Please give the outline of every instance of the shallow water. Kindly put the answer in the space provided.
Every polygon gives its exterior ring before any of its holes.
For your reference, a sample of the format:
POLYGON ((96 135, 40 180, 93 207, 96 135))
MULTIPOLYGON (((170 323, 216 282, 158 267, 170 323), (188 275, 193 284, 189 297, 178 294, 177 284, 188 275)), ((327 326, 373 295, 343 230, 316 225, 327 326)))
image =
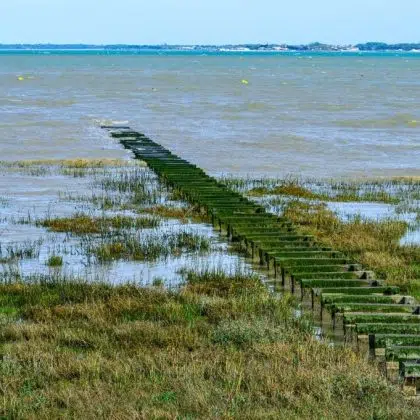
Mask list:
POLYGON ((127 153, 98 128, 99 122, 124 121, 214 174, 227 173, 238 175, 283 175, 291 173, 314 177, 349 177, 405 175, 420 175, 420 81, 420 55, 319 55, 315 53, 310 55, 254 54, 208 55, 190 54, 121 56, 117 55, 0 55, 0 144, 2 159, 96 157, 127 157, 127 153), (242 78, 250 82, 246 85, 241 83, 242 78))
POLYGON ((417 218, 417 213, 413 213, 409 212, 401 213, 396 212, 396 206, 391 204, 370 202, 326 202, 328 208, 338 215, 340 219, 345 221, 354 219, 355 217, 359 217, 365 220, 379 221, 390 220, 400 220, 408 223, 408 227, 407 231, 400 240, 400 245, 420 245, 420 227, 417 218))
MULTIPOLYGON (((149 182, 157 178, 146 169, 135 166, 128 166, 116 169, 111 168, 88 171, 82 176, 64 175, 62 166, 58 165, 0 166, 0 195, 4 200, 0 208, 0 257, 10 257, 10 249, 33 249, 33 255, 4 264, 0 263, 0 275, 7 279, 17 274, 21 277, 59 274, 67 278, 80 278, 90 281, 104 281, 114 284, 132 282, 144 285, 150 284, 159 278, 167 286, 175 286, 182 281, 182 276, 178 271, 183 268, 193 268, 199 270, 248 271, 252 269, 244 258, 229 253, 227 244, 220 239, 210 224, 182 223, 175 219, 163 219, 157 228, 149 229, 142 229, 137 233, 142 237, 188 232, 202 236, 211 240, 211 248, 209 252, 201 253, 187 253, 151 261, 114 261, 102 264, 90 256, 85 247, 86 238, 64 233, 55 233, 35 224, 37 220, 60 217, 69 217, 78 213, 99 217, 120 214, 135 217, 140 215, 132 210, 120 210, 117 205, 115 209, 101 210, 98 205, 93 203, 89 198, 102 196, 105 192, 100 186, 103 181, 114 177, 118 173, 149 174, 149 182), (63 266, 58 269, 48 267, 47 260, 53 255, 63 256, 63 266)), ((100 244, 100 235, 89 235, 89 244, 100 244)), ((158 203, 166 203, 166 193, 163 189, 158 203)), ((116 192, 106 191, 107 197, 116 192)), ((125 193, 117 193, 118 197, 123 197, 125 193)))

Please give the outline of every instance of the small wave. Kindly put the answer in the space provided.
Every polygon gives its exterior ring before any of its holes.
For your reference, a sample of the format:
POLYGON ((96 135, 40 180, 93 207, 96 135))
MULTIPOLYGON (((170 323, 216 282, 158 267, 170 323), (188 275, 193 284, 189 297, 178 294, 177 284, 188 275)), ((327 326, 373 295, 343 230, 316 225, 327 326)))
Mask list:
POLYGON ((77 103, 76 101, 71 99, 57 99, 53 100, 47 99, 31 99, 27 98, 23 99, 19 98, 1 98, 0 104, 8 104, 10 105, 19 104, 19 106, 34 107, 46 108, 57 107, 62 107, 71 106, 77 103))
POLYGON ((263 102, 252 102, 248 103, 247 107, 249 111, 264 110, 265 110, 271 107, 265 103, 263 102))
POLYGON ((121 120, 103 119, 93 119, 94 123, 98 125, 125 125, 129 124, 129 121, 127 120, 121 120))
POLYGON ((0 123, 0 128, 8 128, 13 127, 11 128, 33 127, 56 127, 60 128, 63 127, 64 123, 62 120, 43 120, 27 121, 17 120, 12 122, 0 123))
POLYGON ((358 119, 346 120, 337 121, 336 124, 341 127, 362 128, 384 128, 405 127, 409 127, 413 128, 420 127, 420 118, 409 114, 397 114, 389 118, 377 119, 368 119, 362 120, 358 119))
POLYGON ((342 111, 346 111, 355 109, 355 106, 350 104, 319 104, 316 106, 320 109, 326 110, 329 111, 335 111, 337 112, 342 111))

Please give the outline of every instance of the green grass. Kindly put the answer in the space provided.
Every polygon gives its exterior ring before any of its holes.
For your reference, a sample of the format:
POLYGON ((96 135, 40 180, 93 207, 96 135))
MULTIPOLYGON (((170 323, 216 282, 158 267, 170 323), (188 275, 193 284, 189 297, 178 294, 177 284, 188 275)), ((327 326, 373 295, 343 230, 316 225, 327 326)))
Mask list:
POLYGON ((324 419, 419 418, 420 408, 415 402, 406 401, 398 388, 391 385, 370 365, 349 349, 339 347, 335 348, 314 339, 307 318, 297 319, 293 317, 294 301, 287 294, 281 299, 269 293, 257 278, 239 274, 228 275, 215 272, 196 273, 186 270, 184 285, 177 291, 166 291, 160 287, 142 288, 131 285, 113 287, 105 285, 55 281, 30 285, 18 283, 0 286, 0 306, 9 308, 3 319, 0 334, 0 382, 1 396, 0 415, 4 418, 191 418, 261 418, 324 419))
POLYGON ((52 255, 47 259, 46 264, 50 267, 61 267, 63 264, 63 257, 61 256, 56 255, 52 255))

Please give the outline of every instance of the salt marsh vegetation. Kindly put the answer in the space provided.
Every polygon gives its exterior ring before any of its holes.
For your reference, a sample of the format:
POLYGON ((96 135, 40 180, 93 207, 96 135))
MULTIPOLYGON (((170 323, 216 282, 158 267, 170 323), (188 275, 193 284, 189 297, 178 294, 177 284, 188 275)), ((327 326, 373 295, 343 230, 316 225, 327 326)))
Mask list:
MULTIPOLYGON (((5 165, 2 170, 12 169, 13 176, 40 179, 41 184, 50 183, 47 198, 37 206, 18 207, 26 200, 13 199, 0 220, 7 233, 1 240, 0 258, 0 387, 3 391, 0 417, 82 418, 259 418, 283 416, 289 418, 418 418, 420 408, 416 402, 408 402, 399 388, 390 384, 378 373, 378 369, 346 347, 334 346, 313 334, 313 321, 299 308, 297 300, 286 292, 267 287, 265 274, 257 274, 248 260, 230 253, 227 244, 218 240, 204 213, 182 201, 180 195, 167 189, 144 165, 78 160, 72 162, 43 162, 5 165), (130 281, 126 271, 140 273, 137 279, 130 281), (40 178, 36 166, 43 167, 44 175, 40 178), (154 273, 148 280, 142 269, 154 273)), ((398 240, 407 228, 407 222, 395 221, 381 224, 360 219, 343 221, 316 198, 304 197, 301 188, 289 187, 276 196, 277 204, 269 203, 274 195, 255 197, 273 210, 274 206, 303 230, 311 232, 321 240, 362 260, 370 256, 373 267, 373 256, 399 248, 398 240)), ((415 259, 417 254, 405 247, 406 259, 415 259)), ((40 196, 35 193, 29 202, 39 202, 40 196)))
POLYGON ((282 179, 242 179, 224 178, 223 181, 233 189, 248 195, 264 205, 271 212, 285 216, 296 224, 302 232, 313 235, 322 243, 344 253, 356 261, 375 271, 379 278, 383 278, 390 284, 401 286, 404 291, 420 297, 420 180, 415 178, 376 179, 357 181, 343 181, 289 178, 282 179), (385 211, 380 206, 385 206, 385 211))
POLYGON ((390 384, 370 365, 348 348, 335 348, 314 338, 307 319, 294 317, 294 301, 289 295, 280 299, 262 286, 259 278, 238 272, 229 274, 218 271, 195 272, 186 268, 183 283, 175 290, 166 290, 159 285, 146 287, 127 284, 114 287, 108 284, 61 280, 57 277, 24 283, 20 281, 0 285, 1 328, 0 333, 0 386, 3 391, 0 415, 7 418, 137 418, 327 418, 334 419, 361 418, 418 418, 419 408, 415 401, 409 403, 398 388, 390 384))
POLYGON ((77 214, 72 217, 47 219, 35 222, 36 224, 47 228, 55 232, 68 232, 76 234, 97 234, 107 232, 111 229, 117 230, 120 229, 130 229, 153 228, 158 227, 160 222, 159 218, 128 217, 130 216, 117 215, 110 217, 92 217, 88 215, 81 214, 77 214))
MULTIPOLYGON (((170 277, 174 278, 170 268, 165 268, 166 264, 178 267, 183 263, 202 264, 219 261, 227 247, 220 244, 211 227, 202 223, 204 216, 199 210, 179 200, 177 196, 158 181, 157 177, 141 162, 110 159, 76 159, 14 162, 0 162, 0 171, 15 181, 30 182, 35 191, 11 191, 12 205, 4 211, 1 218, 3 227, 7 233, 0 241, 0 270, 6 275, 5 264, 19 259, 17 267, 22 277, 32 274, 46 274, 52 257, 63 258, 62 269, 67 275, 85 276, 94 279, 106 270, 110 276, 123 281, 141 278, 146 270, 151 281, 156 276, 165 279, 165 273, 170 277), (47 186, 48 194, 40 192, 47 186)), ((231 264, 238 257, 227 255, 227 264, 231 264)))
POLYGON ((63 256, 51 255, 46 262, 49 267, 61 267, 63 264, 63 256))

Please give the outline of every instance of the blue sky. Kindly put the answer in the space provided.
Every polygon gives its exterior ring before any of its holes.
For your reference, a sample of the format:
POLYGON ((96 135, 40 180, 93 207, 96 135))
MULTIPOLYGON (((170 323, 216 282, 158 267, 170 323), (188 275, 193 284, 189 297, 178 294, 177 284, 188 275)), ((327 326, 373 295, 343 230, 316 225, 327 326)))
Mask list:
POLYGON ((0 0, 0 43, 36 43, 40 42, 65 43, 139 43, 146 44, 165 43, 172 44, 179 43, 192 44, 207 43, 216 44, 249 42, 306 43, 314 41, 343 44, 371 40, 390 42, 420 42, 420 0, 278 0, 64 0, 0 0))

